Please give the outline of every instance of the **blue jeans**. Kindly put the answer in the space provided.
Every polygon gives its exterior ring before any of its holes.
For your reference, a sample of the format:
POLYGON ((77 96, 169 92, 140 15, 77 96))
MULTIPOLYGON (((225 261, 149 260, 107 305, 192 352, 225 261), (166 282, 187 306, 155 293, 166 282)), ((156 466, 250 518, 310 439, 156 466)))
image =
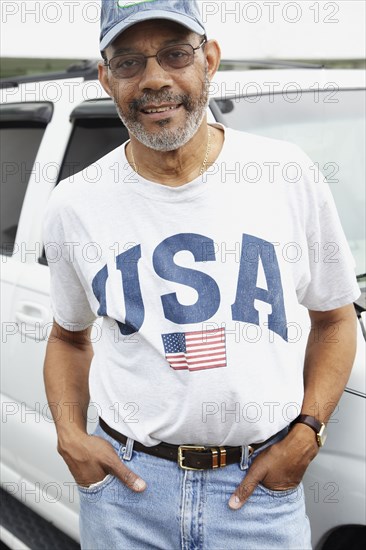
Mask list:
MULTIPOLYGON (((135 493, 110 474, 102 482, 88 488, 79 488, 80 502, 80 525, 81 545, 83 550, 253 550, 306 550, 311 549, 309 522, 305 512, 304 497, 302 485, 288 491, 273 491, 259 485, 242 509, 234 511, 228 507, 228 500, 245 475, 252 461, 264 448, 258 450, 248 458, 248 447, 243 446, 241 463, 230 465, 220 469, 197 471, 183 470, 174 462, 132 450, 134 441, 130 438, 124 446, 114 440, 98 426, 94 434, 104 438, 112 444, 124 464, 144 479, 148 485, 143 493, 135 493)), ((271 444, 286 434, 282 433, 271 444)))

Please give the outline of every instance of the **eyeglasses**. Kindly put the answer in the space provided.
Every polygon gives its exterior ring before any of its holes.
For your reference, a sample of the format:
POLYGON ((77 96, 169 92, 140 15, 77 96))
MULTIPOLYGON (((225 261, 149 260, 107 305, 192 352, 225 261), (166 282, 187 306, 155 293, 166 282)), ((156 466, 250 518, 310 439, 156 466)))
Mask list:
POLYGON ((156 58, 158 63, 165 71, 180 70, 193 64, 195 52, 201 48, 207 41, 206 36, 202 41, 199 46, 195 48, 189 44, 180 44, 166 47, 158 51, 156 55, 148 56, 141 54, 126 54, 113 57, 109 62, 105 61, 105 66, 109 67, 115 78, 122 79, 132 78, 142 73, 145 68, 147 63, 147 59, 156 58))

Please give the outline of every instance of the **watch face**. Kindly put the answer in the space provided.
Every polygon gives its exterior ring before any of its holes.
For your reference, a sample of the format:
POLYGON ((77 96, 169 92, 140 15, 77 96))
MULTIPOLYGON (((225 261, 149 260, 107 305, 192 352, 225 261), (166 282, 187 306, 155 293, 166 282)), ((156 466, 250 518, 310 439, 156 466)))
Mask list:
POLYGON ((318 433, 317 434, 317 442, 320 448, 321 447, 325 444, 325 442, 327 437, 325 424, 322 424, 320 429, 318 433))

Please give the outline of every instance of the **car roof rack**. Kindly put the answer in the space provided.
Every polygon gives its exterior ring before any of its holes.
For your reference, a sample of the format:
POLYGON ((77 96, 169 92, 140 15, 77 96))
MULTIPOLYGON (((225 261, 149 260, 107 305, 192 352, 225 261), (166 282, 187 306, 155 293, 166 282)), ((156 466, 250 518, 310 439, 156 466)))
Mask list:
POLYGON ((83 60, 79 63, 76 63, 71 65, 64 71, 45 73, 34 75, 29 75, 0 79, 0 88, 6 88, 17 87, 21 84, 29 82, 35 82, 59 80, 70 78, 84 78, 85 81, 97 79, 98 75, 98 60, 83 60))
POLYGON ((294 61, 288 60, 279 60, 271 59, 273 60, 250 59, 222 59, 220 65, 220 69, 224 69, 228 67, 237 67, 241 69, 257 67, 267 68, 269 69, 275 67, 295 68, 304 69, 321 69, 325 68, 325 65, 320 63, 319 64, 315 63, 294 61))

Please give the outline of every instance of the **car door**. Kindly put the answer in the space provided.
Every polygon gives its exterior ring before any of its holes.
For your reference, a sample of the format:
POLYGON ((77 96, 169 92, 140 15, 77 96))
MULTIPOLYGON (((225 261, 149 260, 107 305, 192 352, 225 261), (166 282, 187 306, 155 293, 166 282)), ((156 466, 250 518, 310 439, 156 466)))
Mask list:
POLYGON ((43 364, 47 338, 52 324, 52 315, 49 302, 49 269, 42 261, 42 221, 45 205, 58 177, 59 169, 71 128, 69 120, 61 103, 56 106, 53 102, 43 100, 40 93, 37 101, 23 101, 24 89, 20 86, 17 95, 19 102, 1 104, 1 153, 2 167, 1 189, 2 193, 1 240, 1 308, 2 330, 1 373, 1 404, 2 408, 1 439, 1 454, 2 482, 5 489, 31 507, 42 511, 43 515, 57 524, 57 517, 66 516, 72 534, 77 534, 77 500, 66 493, 68 486, 63 487, 62 482, 70 482, 70 474, 56 451, 56 440, 54 427, 47 404, 43 381, 43 364))
MULTIPOLYGON (((44 211, 50 194, 57 182, 81 170, 126 140, 128 136, 110 100, 80 101, 83 92, 80 88, 78 98, 72 103, 61 100, 56 104, 44 102, 6 104, 1 107, 7 123, 2 129, 3 169, 2 192, 3 196, 2 255, 2 328, 3 334, 2 357, 2 448, 2 477, 4 488, 73 537, 78 539, 78 496, 75 484, 66 466, 56 450, 56 432, 45 394, 43 379, 43 365, 47 341, 52 325, 49 291, 50 287, 49 270, 42 245, 42 224, 44 211)), ((91 408, 90 422, 97 421, 97 412, 91 408)), ((92 169, 89 177, 95 177, 92 169)))

